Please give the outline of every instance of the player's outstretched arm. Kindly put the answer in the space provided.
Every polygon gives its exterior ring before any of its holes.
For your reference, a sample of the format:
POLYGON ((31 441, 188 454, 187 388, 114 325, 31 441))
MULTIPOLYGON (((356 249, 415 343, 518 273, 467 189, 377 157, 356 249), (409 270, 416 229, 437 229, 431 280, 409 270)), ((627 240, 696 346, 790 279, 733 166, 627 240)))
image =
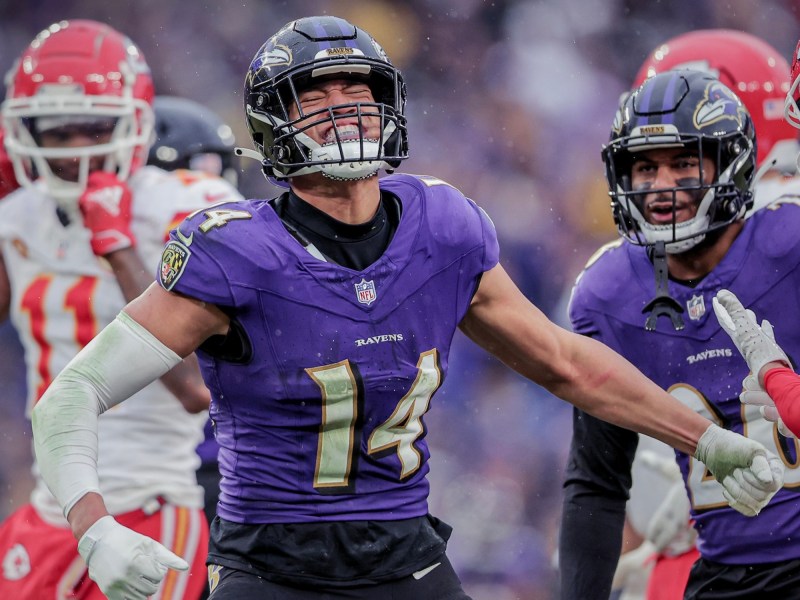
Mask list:
POLYGON ((132 303, 79 353, 55 379, 32 412, 34 448, 42 476, 62 508, 79 542, 79 550, 89 566, 90 575, 110 598, 145 598, 154 592, 168 568, 186 568, 184 563, 155 541, 135 533, 120 525, 109 516, 102 501, 97 474, 97 422, 100 414, 119 403, 162 375, 211 335, 227 331, 228 319, 215 307, 170 293, 155 285, 132 303))
POLYGON ((720 428, 682 404, 648 379, 629 362, 609 348, 593 339, 566 331, 553 323, 524 297, 499 264, 485 273, 461 327, 469 337, 517 371, 555 394, 598 418, 654 437, 703 461, 725 488, 732 506, 744 514, 757 514, 782 485, 783 470, 779 460, 771 458, 761 444, 720 428))

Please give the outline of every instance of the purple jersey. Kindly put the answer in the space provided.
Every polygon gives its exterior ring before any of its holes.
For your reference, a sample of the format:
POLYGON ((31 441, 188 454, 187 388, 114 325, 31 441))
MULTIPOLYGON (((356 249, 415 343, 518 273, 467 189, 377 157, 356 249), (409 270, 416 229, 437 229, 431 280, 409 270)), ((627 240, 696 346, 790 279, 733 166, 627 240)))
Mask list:
POLYGON ((797 440, 781 437, 773 424, 761 418, 757 408, 742 405, 738 398, 748 367, 726 333, 722 331, 712 310, 712 298, 722 287, 732 291, 761 318, 774 324, 778 341, 791 357, 800 357, 800 321, 798 314, 800 283, 800 206, 785 202, 761 211, 750 218, 722 261, 695 289, 670 281, 669 292, 684 309, 685 329, 675 332, 667 317, 660 317, 656 332, 645 331, 643 308, 655 295, 655 271, 643 248, 619 241, 608 245, 592 259, 576 283, 571 302, 570 315, 575 331, 597 338, 627 358, 655 382, 691 408, 720 425, 758 441, 783 459, 786 466, 785 485, 756 518, 746 518, 728 506, 722 495, 722 488, 696 459, 676 452, 690 498, 702 555, 709 560, 732 564, 763 563, 800 558, 800 475, 797 440))
POLYGON ((482 273, 498 263, 498 248, 494 226, 482 210, 452 187, 435 178, 395 175, 381 179, 380 188, 400 198, 402 216, 392 242, 378 261, 359 272, 315 258, 289 233, 267 201, 228 203, 194 213, 173 232, 163 256, 159 280, 165 288, 218 305, 238 322, 252 345, 252 358, 245 364, 227 362, 199 350, 202 373, 212 395, 211 418, 215 421, 222 478, 218 515, 236 523, 281 523, 373 519, 404 519, 427 514, 429 454, 423 417, 445 376, 452 336, 467 310, 482 273))

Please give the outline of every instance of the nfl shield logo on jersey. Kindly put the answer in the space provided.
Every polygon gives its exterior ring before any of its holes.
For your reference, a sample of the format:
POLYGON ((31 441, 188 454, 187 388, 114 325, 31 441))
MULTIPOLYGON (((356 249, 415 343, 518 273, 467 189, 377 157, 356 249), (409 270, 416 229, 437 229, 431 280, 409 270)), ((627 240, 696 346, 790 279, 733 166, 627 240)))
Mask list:
POLYGON ((691 320, 698 320, 706 313, 704 302, 704 298, 699 295, 695 295, 687 302, 688 314, 691 320))
POLYGON ((358 301, 360 303, 367 305, 369 305, 376 300, 376 289, 373 280, 367 281, 363 277, 361 282, 354 284, 358 301))

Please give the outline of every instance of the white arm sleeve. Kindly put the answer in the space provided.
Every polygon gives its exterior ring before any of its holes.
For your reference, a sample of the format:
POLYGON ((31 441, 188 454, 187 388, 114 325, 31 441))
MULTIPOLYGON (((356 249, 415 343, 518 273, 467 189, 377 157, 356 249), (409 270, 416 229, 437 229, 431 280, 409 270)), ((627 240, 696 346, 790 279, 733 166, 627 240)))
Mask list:
POLYGON ((85 348, 80 351, 51 384, 32 411, 32 422, 35 454, 42 477, 61 506, 65 517, 77 501, 89 492, 99 492, 97 469, 97 424, 99 415, 135 393, 168 371, 180 362, 181 358, 125 313, 121 311, 116 319, 100 332, 85 348))

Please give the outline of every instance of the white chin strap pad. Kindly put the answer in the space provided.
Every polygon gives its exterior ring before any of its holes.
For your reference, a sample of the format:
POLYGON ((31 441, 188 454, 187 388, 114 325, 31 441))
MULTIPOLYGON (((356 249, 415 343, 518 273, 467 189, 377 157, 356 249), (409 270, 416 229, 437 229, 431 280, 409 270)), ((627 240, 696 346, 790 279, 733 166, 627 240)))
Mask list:
POLYGON ((326 161, 325 164, 318 165, 319 170, 325 175, 335 178, 344 179, 359 179, 371 176, 385 165, 385 161, 371 160, 356 162, 337 162, 343 160, 353 161, 363 156, 367 158, 377 156, 379 149, 377 141, 364 140, 362 153, 362 143, 358 141, 348 141, 341 144, 342 153, 340 153, 338 144, 332 144, 312 149, 311 156, 311 161, 326 161))

